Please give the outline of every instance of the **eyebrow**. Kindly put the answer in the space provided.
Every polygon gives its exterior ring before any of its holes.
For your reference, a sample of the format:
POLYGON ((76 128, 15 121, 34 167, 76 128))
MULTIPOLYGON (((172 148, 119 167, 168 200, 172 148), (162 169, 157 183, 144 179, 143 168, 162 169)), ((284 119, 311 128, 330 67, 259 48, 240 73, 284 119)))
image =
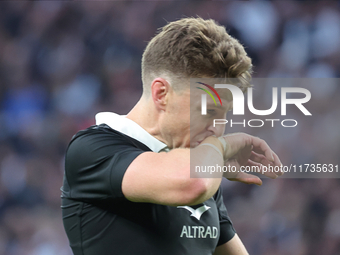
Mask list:
POLYGON ((207 109, 208 107, 213 108, 225 109, 227 108, 223 106, 218 104, 217 105, 209 103, 207 105, 207 109))

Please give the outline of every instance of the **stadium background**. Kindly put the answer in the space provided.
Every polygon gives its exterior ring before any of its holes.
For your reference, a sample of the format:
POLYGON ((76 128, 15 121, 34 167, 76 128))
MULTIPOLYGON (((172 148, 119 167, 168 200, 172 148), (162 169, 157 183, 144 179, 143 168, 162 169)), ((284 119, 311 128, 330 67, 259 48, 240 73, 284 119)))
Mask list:
MULTIPOLYGON (((67 255, 71 253, 62 225, 60 205, 60 188, 62 184, 64 152, 71 137, 79 130, 94 124, 94 113, 101 111, 114 111, 124 115, 133 106, 141 94, 140 61, 143 49, 158 28, 169 22, 185 16, 198 16, 215 19, 226 26, 228 31, 245 45, 255 67, 254 77, 283 77, 340 78, 340 1, 286 1, 214 2, 208 1, 84 2, 42 1, 38 2, 0 2, 0 255, 67 255)), ((293 254, 314 255, 331 255, 340 254, 340 183, 338 179, 279 179, 265 180, 262 187, 251 186, 227 181, 223 182, 225 202, 238 233, 252 255, 289 255, 293 254)), ((317 158, 321 162, 339 162, 340 148, 339 122, 340 88, 334 85, 320 86, 311 96, 319 98, 312 106, 319 125, 302 124, 293 132, 284 136, 265 129, 261 131, 266 140, 285 162, 292 163, 302 160, 306 161, 317 158), (318 137, 322 133, 322 142, 318 137)))

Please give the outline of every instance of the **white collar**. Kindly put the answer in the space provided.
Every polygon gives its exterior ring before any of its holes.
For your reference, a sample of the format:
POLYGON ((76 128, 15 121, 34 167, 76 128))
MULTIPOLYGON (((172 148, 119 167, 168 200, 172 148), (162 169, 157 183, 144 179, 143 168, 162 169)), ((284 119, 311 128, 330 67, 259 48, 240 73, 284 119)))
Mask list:
POLYGON ((143 128, 133 121, 125 117, 125 115, 119 115, 112 112, 102 112, 95 115, 96 125, 105 124, 109 126, 113 129, 118 131, 139 141, 144 144, 148 147, 155 152, 165 151, 169 151, 168 146, 151 135, 143 128))

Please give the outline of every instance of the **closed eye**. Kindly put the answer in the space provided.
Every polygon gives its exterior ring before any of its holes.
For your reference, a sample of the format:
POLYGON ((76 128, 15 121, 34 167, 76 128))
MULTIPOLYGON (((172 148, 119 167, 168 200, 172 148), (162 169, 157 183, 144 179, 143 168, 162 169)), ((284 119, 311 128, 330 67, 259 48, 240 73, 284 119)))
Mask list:
POLYGON ((212 109, 207 109, 207 113, 210 115, 215 115, 216 114, 216 110, 212 109))

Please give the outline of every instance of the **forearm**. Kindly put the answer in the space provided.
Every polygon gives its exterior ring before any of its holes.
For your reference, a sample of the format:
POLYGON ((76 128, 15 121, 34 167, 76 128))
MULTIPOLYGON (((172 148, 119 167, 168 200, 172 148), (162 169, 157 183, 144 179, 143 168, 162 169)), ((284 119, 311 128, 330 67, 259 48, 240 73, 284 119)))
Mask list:
POLYGON ((124 176, 122 186, 123 193, 128 199, 134 202, 149 202, 167 205, 194 205, 204 202, 215 194, 221 183, 222 174, 216 178, 195 178, 190 171, 191 166, 197 165, 202 166, 217 165, 215 164, 223 165, 222 150, 222 146, 216 137, 208 137, 201 144, 209 143, 217 148, 205 145, 201 145, 192 149, 174 149, 166 154, 165 152, 159 153, 147 152, 140 155, 131 163, 124 176))

